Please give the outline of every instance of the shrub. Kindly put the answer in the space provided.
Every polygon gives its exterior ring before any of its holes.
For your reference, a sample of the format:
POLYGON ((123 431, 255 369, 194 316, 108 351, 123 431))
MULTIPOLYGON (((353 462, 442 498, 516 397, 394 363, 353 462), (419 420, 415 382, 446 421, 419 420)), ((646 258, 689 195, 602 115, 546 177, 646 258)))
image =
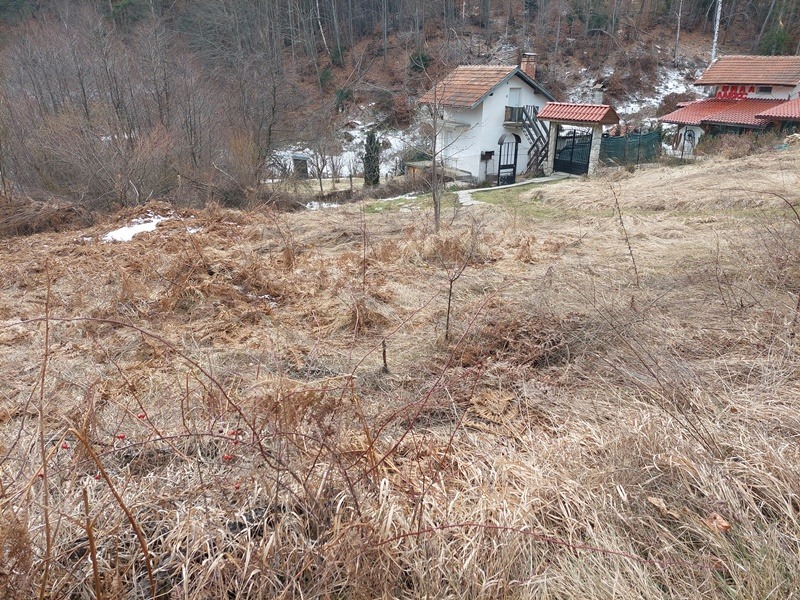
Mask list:
POLYGON ((780 140, 780 134, 773 132, 749 132, 744 134, 729 133, 716 135, 706 135, 701 137, 696 150, 697 154, 703 154, 719 156, 729 159, 741 158, 770 148, 780 140))
POLYGON ((367 134, 365 143, 364 166, 364 176, 365 186, 369 187, 378 185, 380 180, 380 143, 374 130, 370 130, 367 134))
POLYGON ((319 77, 318 77, 320 88, 325 88, 330 85, 333 79, 333 72, 330 67, 326 67, 319 72, 319 77))
POLYGON ((696 95, 691 93, 670 93, 663 98, 657 109, 656 116, 662 116, 670 113, 677 109, 679 103, 693 101, 696 97, 696 95))
POLYGON ((412 72, 423 72, 429 67, 432 61, 429 55, 423 50, 419 49, 411 54, 409 67, 412 72))
POLYGON ((347 106, 353 99, 353 94, 351 89, 347 88, 340 88, 335 91, 335 107, 338 112, 344 112, 347 106))

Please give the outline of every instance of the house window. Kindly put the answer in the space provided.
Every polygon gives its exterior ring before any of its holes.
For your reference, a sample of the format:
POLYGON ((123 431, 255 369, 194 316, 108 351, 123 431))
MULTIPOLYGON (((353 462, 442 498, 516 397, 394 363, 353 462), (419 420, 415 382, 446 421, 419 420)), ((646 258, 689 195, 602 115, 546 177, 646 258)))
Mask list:
POLYGON ((772 93, 772 87, 770 86, 758 86, 757 90, 758 92, 759 93, 768 94, 772 93))

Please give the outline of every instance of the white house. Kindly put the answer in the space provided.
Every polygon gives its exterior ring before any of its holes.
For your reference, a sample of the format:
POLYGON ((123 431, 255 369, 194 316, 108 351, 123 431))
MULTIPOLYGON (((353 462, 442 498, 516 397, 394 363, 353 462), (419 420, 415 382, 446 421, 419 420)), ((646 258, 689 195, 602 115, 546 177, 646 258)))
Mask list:
POLYGON ((537 120, 538 111, 554 97, 535 80, 535 55, 524 55, 520 66, 460 66, 420 98, 420 103, 435 111, 437 153, 447 169, 479 181, 494 178, 503 183, 513 182, 517 174, 541 169, 547 150, 547 135, 549 123, 537 120))
POLYGON ((747 56, 739 55, 722 57, 708 67, 694 85, 710 88, 710 97, 682 105, 676 110, 660 119, 664 122, 680 125, 674 145, 683 151, 690 152, 702 134, 711 133, 757 131, 772 127, 797 126, 800 122, 800 56, 747 56))

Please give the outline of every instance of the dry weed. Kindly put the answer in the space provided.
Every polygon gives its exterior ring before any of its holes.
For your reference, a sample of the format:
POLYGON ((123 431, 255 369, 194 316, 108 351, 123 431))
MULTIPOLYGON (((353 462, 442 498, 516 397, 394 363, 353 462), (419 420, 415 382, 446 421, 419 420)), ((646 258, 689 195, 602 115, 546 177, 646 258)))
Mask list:
POLYGON ((629 249, 621 235, 606 182, 575 180, 544 187, 534 211, 515 198, 514 226, 487 205, 475 219, 467 206, 439 236, 427 233, 418 212, 371 215, 356 205, 316 214, 234 213, 215 207, 176 219, 124 245, 96 241, 112 224, 97 225, 84 236, 53 233, 5 240, 0 252, 0 597, 192 599, 305 597, 314 598, 792 598, 800 587, 800 505, 796 261, 794 213, 776 194, 796 203, 796 174, 787 168, 800 154, 765 156, 757 171, 743 158, 682 167, 665 176, 663 167, 642 170, 613 184, 641 281, 632 287, 629 249), (759 180, 765 172, 775 183, 770 196, 742 188, 723 197, 719 181, 759 180), (443 343, 442 331, 447 299, 452 299, 453 336, 443 343))

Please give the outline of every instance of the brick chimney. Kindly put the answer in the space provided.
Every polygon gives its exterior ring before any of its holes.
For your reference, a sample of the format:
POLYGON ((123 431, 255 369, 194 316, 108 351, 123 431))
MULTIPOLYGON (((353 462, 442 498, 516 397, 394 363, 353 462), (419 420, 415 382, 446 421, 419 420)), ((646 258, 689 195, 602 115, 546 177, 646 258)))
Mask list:
POLYGON ((523 53, 521 57, 520 68, 523 72, 531 78, 535 80, 536 72, 536 61, 537 55, 534 53, 523 53))
POLYGON ((592 88, 592 102, 597 105, 602 105, 603 103, 605 88, 602 82, 596 82, 592 88))

